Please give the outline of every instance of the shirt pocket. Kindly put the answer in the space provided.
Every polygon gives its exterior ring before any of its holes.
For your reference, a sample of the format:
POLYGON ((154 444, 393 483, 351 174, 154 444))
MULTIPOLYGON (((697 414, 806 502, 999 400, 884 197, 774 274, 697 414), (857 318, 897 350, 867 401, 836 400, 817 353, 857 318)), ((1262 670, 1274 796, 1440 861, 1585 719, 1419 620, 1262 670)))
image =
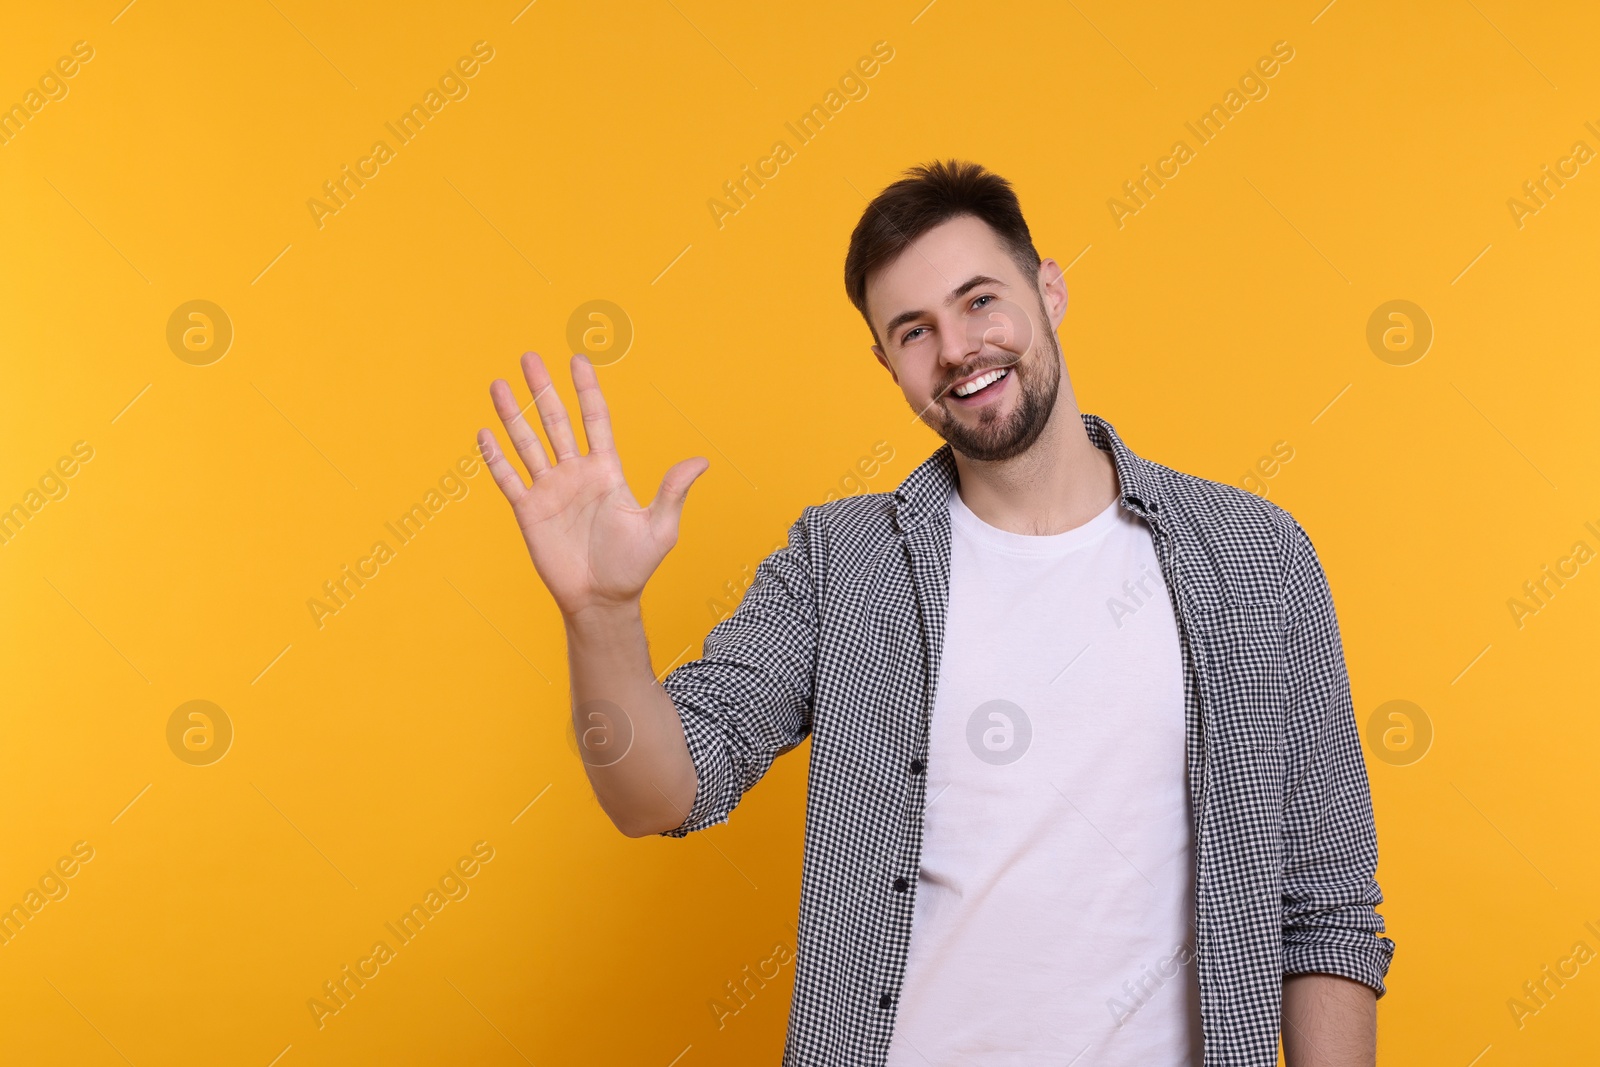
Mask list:
POLYGON ((1205 680, 1204 700, 1215 747, 1247 753, 1283 754, 1287 695, 1287 676, 1285 660, 1286 625, 1281 601, 1257 598, 1253 600, 1225 600, 1208 611, 1197 613, 1195 620, 1199 650, 1204 658, 1205 680))

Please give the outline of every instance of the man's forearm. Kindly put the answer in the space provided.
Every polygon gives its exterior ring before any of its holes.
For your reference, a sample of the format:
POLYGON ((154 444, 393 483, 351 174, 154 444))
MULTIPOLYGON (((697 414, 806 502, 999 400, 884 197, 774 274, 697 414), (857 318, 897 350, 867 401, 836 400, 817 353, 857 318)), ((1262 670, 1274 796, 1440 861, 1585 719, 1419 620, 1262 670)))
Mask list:
POLYGON ((1376 1060, 1376 994, 1370 987, 1346 978, 1325 974, 1298 974, 1285 977, 1282 1004, 1282 1040, 1287 1067, 1374 1067, 1376 1060))
POLYGON ((571 683, 573 723, 585 768, 602 808, 623 833, 636 838, 673 829, 684 821, 694 801, 698 781, 675 706, 665 691, 655 682, 638 603, 596 610, 565 618, 571 683))

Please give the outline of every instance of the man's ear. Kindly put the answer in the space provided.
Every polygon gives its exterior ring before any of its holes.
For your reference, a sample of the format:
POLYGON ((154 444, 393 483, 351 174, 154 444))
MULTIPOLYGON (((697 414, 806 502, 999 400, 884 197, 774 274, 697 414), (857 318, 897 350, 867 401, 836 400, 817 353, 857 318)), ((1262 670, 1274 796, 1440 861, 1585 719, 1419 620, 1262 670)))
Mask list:
POLYGON ((1046 258, 1040 263, 1039 282, 1044 305, 1049 313, 1052 328, 1058 328, 1063 321, 1068 301, 1068 295, 1063 270, 1054 258, 1046 258))
POLYGON ((898 376, 893 366, 886 356, 880 345, 876 344, 871 346, 871 350, 881 365, 890 373, 897 386, 898 384, 898 376))

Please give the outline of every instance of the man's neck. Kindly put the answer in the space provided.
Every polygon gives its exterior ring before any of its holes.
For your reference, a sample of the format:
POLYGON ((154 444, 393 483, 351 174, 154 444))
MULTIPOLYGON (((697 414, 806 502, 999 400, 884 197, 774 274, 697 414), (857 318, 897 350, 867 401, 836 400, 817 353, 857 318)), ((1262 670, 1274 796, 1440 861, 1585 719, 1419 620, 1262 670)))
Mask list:
POLYGON ((1098 515, 1116 499, 1119 491, 1114 460, 1089 440, 1074 398, 1063 388, 1043 433, 1025 452, 1004 461, 975 461, 955 453, 961 499, 984 523, 1009 532, 1031 535, 1050 535, 1076 528, 1098 515))

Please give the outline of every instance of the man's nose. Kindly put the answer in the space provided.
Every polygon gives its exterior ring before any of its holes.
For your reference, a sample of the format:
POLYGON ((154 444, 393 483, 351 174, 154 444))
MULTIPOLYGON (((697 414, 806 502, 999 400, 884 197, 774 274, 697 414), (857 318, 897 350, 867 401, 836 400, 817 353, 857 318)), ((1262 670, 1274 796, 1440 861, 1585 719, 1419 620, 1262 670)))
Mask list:
POLYGON ((939 334, 941 340, 939 356, 941 363, 946 366, 960 366, 970 362, 973 358, 981 353, 985 343, 982 329, 975 330, 969 329, 967 321, 958 320, 941 324, 939 334))

